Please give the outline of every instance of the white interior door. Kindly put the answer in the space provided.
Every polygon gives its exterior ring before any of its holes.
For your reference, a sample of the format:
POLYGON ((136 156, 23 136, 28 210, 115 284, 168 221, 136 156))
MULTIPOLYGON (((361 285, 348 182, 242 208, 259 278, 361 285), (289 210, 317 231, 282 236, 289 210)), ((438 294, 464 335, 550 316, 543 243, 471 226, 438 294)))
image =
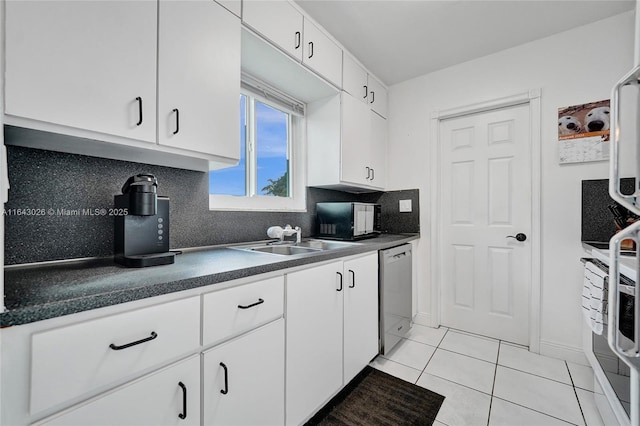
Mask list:
POLYGON ((525 345, 529 345, 529 302, 531 282, 531 246, 529 238, 531 230, 531 149, 529 125, 529 104, 442 120, 440 125, 441 143, 441 248, 441 320, 443 325, 525 345), (528 237, 524 242, 510 237, 520 233, 528 237))

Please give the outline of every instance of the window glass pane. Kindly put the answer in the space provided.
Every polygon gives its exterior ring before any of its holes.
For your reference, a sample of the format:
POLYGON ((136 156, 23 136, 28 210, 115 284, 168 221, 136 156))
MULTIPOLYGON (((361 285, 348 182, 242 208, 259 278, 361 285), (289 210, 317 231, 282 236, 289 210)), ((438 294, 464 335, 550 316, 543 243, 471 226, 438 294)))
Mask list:
POLYGON ((290 196, 289 179, 288 130, 288 114, 257 101, 255 101, 256 136, 257 160, 257 194, 286 197, 290 196))
POLYGON ((247 186, 246 182, 247 177, 246 158, 246 143, 247 97, 244 95, 240 95, 240 140, 241 144, 240 153, 240 160, 238 165, 233 167, 223 169, 209 172, 209 193, 212 194, 226 195, 247 196, 247 186))

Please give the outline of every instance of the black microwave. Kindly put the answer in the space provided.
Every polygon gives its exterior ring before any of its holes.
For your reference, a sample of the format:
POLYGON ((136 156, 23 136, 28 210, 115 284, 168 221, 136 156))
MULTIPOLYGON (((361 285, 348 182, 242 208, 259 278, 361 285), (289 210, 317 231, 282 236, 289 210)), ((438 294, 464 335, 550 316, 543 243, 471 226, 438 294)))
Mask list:
POLYGON ((351 202, 325 202, 316 204, 317 217, 316 224, 316 236, 319 238, 343 240, 353 240, 378 236, 381 231, 381 206, 378 204, 351 202))

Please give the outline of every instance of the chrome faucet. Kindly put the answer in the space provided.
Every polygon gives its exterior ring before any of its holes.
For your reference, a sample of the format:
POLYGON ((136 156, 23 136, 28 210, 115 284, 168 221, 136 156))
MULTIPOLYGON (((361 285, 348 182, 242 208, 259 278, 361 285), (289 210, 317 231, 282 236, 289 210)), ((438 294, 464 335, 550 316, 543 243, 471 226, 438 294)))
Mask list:
POLYGON ((299 244, 301 241, 301 228, 297 226, 293 228, 288 224, 283 228, 279 226, 273 226, 267 229, 267 235, 271 238, 279 238, 279 243, 283 243, 285 236, 289 236, 296 235, 296 244, 299 244))

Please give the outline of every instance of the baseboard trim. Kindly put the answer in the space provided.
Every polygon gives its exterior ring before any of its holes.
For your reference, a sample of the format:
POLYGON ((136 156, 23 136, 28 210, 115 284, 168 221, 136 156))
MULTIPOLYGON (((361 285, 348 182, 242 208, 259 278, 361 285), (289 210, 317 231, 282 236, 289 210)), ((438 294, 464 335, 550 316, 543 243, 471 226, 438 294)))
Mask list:
POLYGON ((540 354, 542 355, 560 359, 571 362, 584 365, 589 365, 588 361, 581 347, 576 347, 559 344, 558 343, 541 340, 540 343, 540 354))

